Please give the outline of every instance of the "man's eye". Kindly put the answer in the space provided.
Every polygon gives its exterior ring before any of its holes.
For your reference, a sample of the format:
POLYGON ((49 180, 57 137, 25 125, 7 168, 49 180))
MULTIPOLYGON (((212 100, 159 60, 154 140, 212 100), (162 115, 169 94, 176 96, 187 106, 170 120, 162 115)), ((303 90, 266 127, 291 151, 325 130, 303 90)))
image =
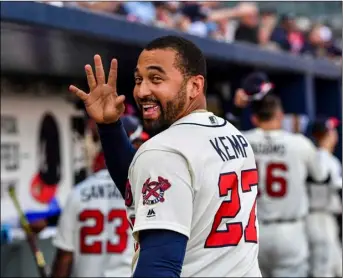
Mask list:
POLYGON ((142 78, 140 77, 135 77, 135 82, 136 84, 140 84, 142 82, 142 78))
POLYGON ((153 76, 152 79, 153 82, 161 82, 162 80, 163 79, 158 76, 153 76))

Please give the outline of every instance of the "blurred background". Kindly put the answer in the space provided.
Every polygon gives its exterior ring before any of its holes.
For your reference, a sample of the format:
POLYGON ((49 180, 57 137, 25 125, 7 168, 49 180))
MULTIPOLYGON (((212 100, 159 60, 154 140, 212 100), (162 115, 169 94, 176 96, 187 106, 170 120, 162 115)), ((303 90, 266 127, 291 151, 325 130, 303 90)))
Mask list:
MULTIPOLYGON (((176 2, 149 1, 143 2, 62 2, 58 1, 6 2, 1 1, 1 227, 2 231, 1 252, 1 277, 19 277, 38 276, 18 221, 18 217, 7 192, 8 185, 15 186, 21 204, 27 214, 43 215, 63 206, 68 194, 75 184, 81 181, 94 171, 94 162, 99 151, 99 143, 94 133, 94 123, 89 122, 81 104, 68 93, 68 85, 74 84, 86 90, 87 86, 84 74, 84 65, 93 63, 93 56, 98 53, 102 56, 106 72, 112 57, 117 58, 119 63, 118 92, 127 96, 126 114, 137 115, 135 105, 132 98, 133 72, 138 55, 146 43, 157 37, 169 34, 180 35, 192 40, 203 50, 208 62, 208 107, 216 114, 229 119, 235 93, 245 76, 254 71, 265 71, 275 86, 275 93, 281 97, 286 114, 284 128, 293 132, 306 133, 307 124, 317 116, 334 117, 342 121, 342 1, 294 2, 211 2, 176 2), (43 190, 40 186, 39 177, 43 177, 50 187, 43 190)), ((41 247, 49 263, 54 253, 49 240, 54 233, 54 226, 45 228, 39 235, 41 247)), ((252 129, 249 108, 243 111, 239 120, 241 130, 252 129)), ((339 126, 339 142, 334 154, 342 161, 342 130, 339 126)))

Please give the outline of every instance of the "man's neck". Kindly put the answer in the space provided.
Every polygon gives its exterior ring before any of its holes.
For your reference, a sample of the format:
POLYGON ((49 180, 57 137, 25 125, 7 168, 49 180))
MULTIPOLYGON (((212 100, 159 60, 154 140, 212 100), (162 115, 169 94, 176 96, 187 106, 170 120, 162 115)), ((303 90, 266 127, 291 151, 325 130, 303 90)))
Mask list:
POLYGON ((191 112, 192 113, 197 113, 208 112, 208 110, 204 109, 197 109, 191 112))
POLYGON ((267 131, 278 130, 280 130, 282 126, 281 125, 279 122, 276 122, 272 121, 274 122, 269 122, 261 123, 259 124, 259 128, 260 128, 267 131))
POLYGON ((207 112, 206 108, 206 100, 205 98, 203 99, 199 99, 195 101, 191 102, 187 109, 177 118, 180 119, 192 113, 201 112, 207 112))

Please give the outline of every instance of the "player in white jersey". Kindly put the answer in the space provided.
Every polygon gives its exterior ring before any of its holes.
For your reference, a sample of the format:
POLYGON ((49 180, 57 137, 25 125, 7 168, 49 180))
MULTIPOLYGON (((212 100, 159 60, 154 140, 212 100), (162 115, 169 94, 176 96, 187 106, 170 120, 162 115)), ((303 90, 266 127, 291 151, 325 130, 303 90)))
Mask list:
POLYGON ((68 199, 60 218, 57 233, 53 242, 54 246, 58 248, 53 268, 52 277, 90 277, 129 277, 130 273, 131 261, 133 253, 133 240, 130 235, 124 202, 118 190, 114 184, 107 170, 103 169, 85 180, 75 187, 68 199), (60 259, 62 255, 64 260, 60 259))
MULTIPOLYGON (((53 243, 57 248, 57 251, 53 266, 52 277, 93 277, 129 277, 131 274, 131 263, 134 252, 134 241, 131 235, 129 223, 127 219, 126 209, 124 201, 120 193, 111 178, 106 167, 104 159, 100 152, 95 161, 95 167, 98 171, 79 184, 72 190, 60 217, 56 236, 53 243)), ((138 119, 131 116, 125 116, 123 119, 125 130, 129 136, 134 146, 138 148, 147 138, 146 133, 142 132, 142 128, 138 123, 138 119)))
POLYGON ((146 229, 170 229, 189 237, 181 277, 231 277, 249 277, 260 274, 257 260, 258 248, 258 226, 255 214, 256 210, 255 205, 258 178, 252 149, 240 132, 228 122, 208 112, 197 111, 175 122, 170 128, 154 137, 142 146, 135 156, 129 172, 129 179, 132 186, 133 201, 132 205, 128 210, 128 217, 135 218, 134 235, 138 238, 139 232, 146 229), (164 171, 171 166, 172 171, 164 171))
MULTIPOLYGON (((228 122, 206 111, 206 61, 199 48, 189 41, 181 37, 167 36, 156 39, 148 44, 140 55, 135 72, 134 98, 142 112, 145 127, 155 130, 164 130, 142 145, 134 157, 129 172, 129 182, 127 186, 126 203, 128 207, 128 215, 133 226, 133 233, 140 245, 138 259, 134 264, 133 277, 193 277, 197 276, 210 277, 261 277, 257 259, 258 251, 258 223, 256 217, 256 199, 258 178, 253 151, 242 134, 228 122)), ((108 168, 112 157, 109 150, 118 135, 122 141, 120 149, 127 148, 120 133, 120 126, 117 122, 123 109, 122 103, 124 98, 116 95, 116 78, 117 62, 113 59, 107 84, 100 57, 95 55, 96 81, 90 66, 86 67, 90 93, 88 94, 73 86, 69 89, 84 100, 89 115, 98 123, 115 123, 106 128, 99 124, 99 128, 108 131, 101 138, 108 168)), ((121 156, 130 154, 123 152, 121 156)))
MULTIPOLYGON (((308 180, 310 207, 310 213, 307 219, 307 224, 310 246, 310 270, 313 277, 337 277, 342 276, 342 250, 339 235, 337 222, 334 216, 335 209, 341 211, 342 204, 341 200, 337 200, 337 190, 342 189, 342 182, 341 163, 332 153, 328 162, 329 168, 329 177, 326 182, 317 183, 312 180, 308 180)), ((335 130, 338 124, 338 120, 331 118, 318 118, 314 123, 310 125, 310 131, 316 143, 320 143, 323 137, 328 132, 332 131, 336 133, 336 145, 338 141, 337 131, 335 130)), ((335 151, 332 148, 331 152, 335 151)))
POLYGON ((325 180, 328 175, 328 167, 326 162, 329 155, 328 150, 332 143, 332 136, 325 138, 318 152, 310 140, 300 134, 294 134, 281 129, 283 116, 281 101, 277 96, 269 94, 260 100, 252 102, 252 109, 253 113, 252 120, 257 128, 245 133, 246 138, 253 148, 259 173, 259 193, 257 204, 260 227, 260 246, 259 259, 262 275, 270 277, 307 277, 308 265, 308 247, 305 229, 305 218, 308 212, 308 203, 306 185, 306 179, 309 174, 316 180, 325 180))

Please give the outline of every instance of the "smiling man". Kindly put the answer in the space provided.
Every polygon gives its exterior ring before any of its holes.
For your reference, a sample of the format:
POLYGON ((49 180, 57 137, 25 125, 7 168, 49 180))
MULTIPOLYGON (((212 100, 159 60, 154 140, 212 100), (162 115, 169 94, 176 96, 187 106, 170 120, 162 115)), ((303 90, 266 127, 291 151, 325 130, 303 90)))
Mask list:
POLYGON ((86 65, 86 70, 90 93, 88 94, 73 86, 69 89, 84 101, 88 114, 97 122, 108 168, 117 185, 126 198, 127 213, 133 229, 133 234, 140 246, 133 261, 134 277, 198 277, 261 277, 257 259, 258 247, 258 225, 256 217, 256 202, 258 177, 252 148, 240 132, 225 120, 212 114, 206 110, 206 61, 200 49, 191 42, 183 38, 174 36, 165 36, 150 42, 140 54, 134 74, 135 84, 133 95, 138 106, 141 110, 145 128, 152 130, 157 134, 142 145, 135 155, 122 127, 120 117, 124 110, 123 102, 125 98, 116 94, 117 60, 112 61, 107 84, 100 56, 95 56, 96 79, 90 66, 86 65), (124 194, 124 178, 129 173, 124 194))

